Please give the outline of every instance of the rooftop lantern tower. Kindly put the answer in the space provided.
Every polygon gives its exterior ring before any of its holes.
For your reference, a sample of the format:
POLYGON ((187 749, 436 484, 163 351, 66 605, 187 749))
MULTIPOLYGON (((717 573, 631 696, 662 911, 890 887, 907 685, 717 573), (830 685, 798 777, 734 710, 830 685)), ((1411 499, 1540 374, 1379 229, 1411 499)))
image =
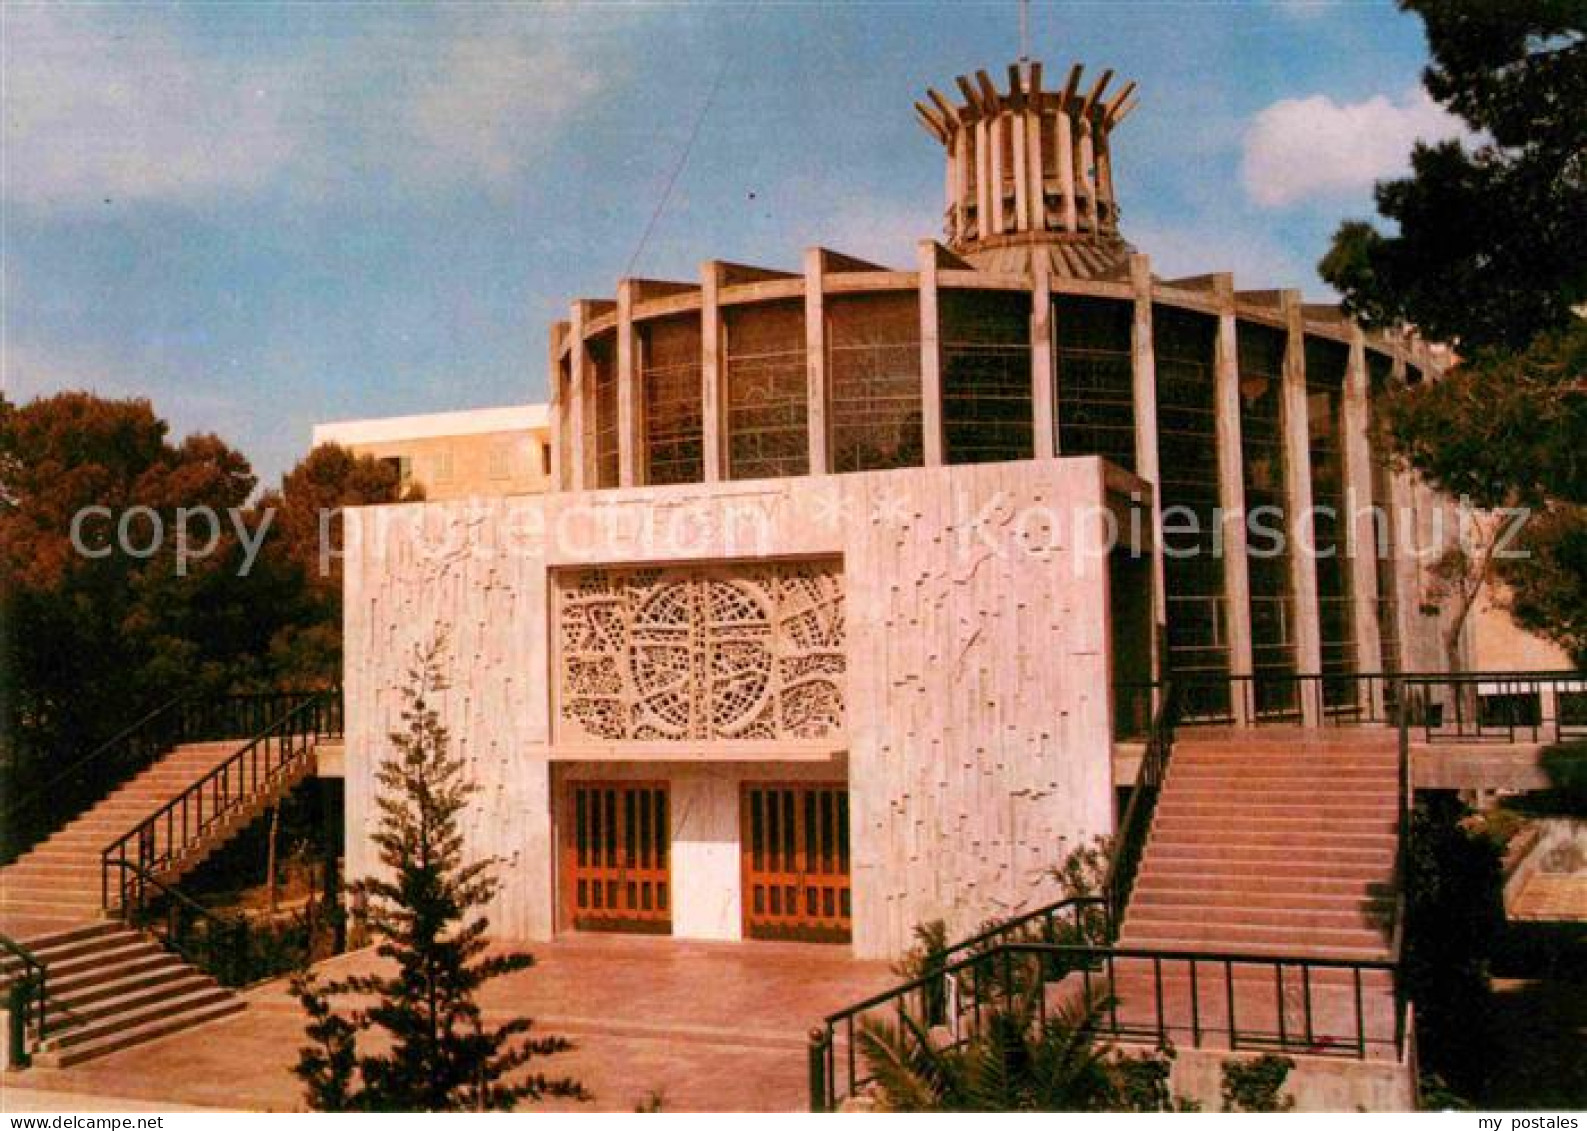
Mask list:
POLYGON ((1110 92, 1114 71, 1107 70, 1087 88, 1081 64, 1072 66, 1061 89, 1043 90, 1042 63, 1026 60, 1008 66, 1008 90, 1000 90, 985 70, 955 79, 964 102, 958 104, 933 89, 915 107, 926 129, 946 147, 945 232, 948 245, 980 270, 1027 273, 1038 256, 1046 259, 1056 274, 1086 278, 1124 273, 1130 248, 1120 236, 1112 166, 1111 133, 1136 105, 1134 81, 1110 92))

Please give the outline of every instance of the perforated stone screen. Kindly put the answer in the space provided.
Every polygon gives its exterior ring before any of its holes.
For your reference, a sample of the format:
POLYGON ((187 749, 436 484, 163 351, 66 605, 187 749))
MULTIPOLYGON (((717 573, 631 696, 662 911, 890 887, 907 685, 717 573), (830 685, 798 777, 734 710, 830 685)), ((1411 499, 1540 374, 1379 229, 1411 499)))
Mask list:
POLYGON ((723 564, 710 566, 576 569, 557 572, 554 586, 557 664, 556 719, 558 741, 662 741, 695 742, 834 738, 843 729, 844 609, 841 568, 835 559, 796 562, 723 564))

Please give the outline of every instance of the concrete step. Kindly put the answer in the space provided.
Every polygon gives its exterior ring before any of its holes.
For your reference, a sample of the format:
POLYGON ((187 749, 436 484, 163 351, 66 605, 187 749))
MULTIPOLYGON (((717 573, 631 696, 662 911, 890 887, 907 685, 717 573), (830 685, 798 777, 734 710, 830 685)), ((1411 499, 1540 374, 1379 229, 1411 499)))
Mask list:
POLYGON ((145 940, 151 945, 139 947, 130 945, 111 951, 80 956, 49 966, 49 979, 52 996, 55 992, 68 993, 124 974, 141 973, 173 963, 180 963, 180 959, 152 940, 145 940))
POLYGON ((116 1032, 130 1030, 232 997, 231 992, 211 982, 185 993, 156 997, 120 1011, 111 1011, 81 1020, 66 1019, 65 1027, 56 1029, 52 1024, 50 1034, 42 1044, 46 1048, 63 1049, 116 1032))
POLYGON ((73 1001, 63 1003, 62 1015, 68 1027, 57 1031, 57 1036, 67 1036, 72 1029, 90 1027, 110 1019, 125 1020, 149 1015, 162 1016, 165 1006, 186 1001, 194 1005, 228 992, 208 976, 191 967, 179 966, 172 980, 137 986, 134 979, 109 981, 96 988, 102 992, 97 996, 79 997, 73 1001), (202 999, 194 1004, 191 1000, 196 997, 202 999))
POLYGON ((50 998, 52 1003, 56 1003, 73 1016, 81 1016, 80 1010, 89 1005, 136 991, 161 987, 164 992, 174 992, 173 988, 203 975, 173 956, 168 956, 168 961, 161 965, 147 964, 116 971, 115 976, 71 986, 58 996, 52 985, 50 998))
POLYGON ((1325 849, 1335 846, 1394 852, 1397 839, 1394 829, 1385 822, 1372 822, 1373 827, 1319 828, 1279 821, 1261 824, 1227 827, 1193 819, 1170 818, 1153 822, 1150 841, 1166 845, 1215 845, 1221 843, 1232 848, 1240 846, 1283 848, 1325 849))
POLYGON ((1327 875, 1338 867, 1356 864, 1376 867, 1395 858, 1397 839, 1390 836, 1357 837, 1313 846, 1304 857, 1298 857, 1289 842, 1265 835, 1219 843, 1206 837, 1183 839, 1172 854, 1155 854, 1151 851, 1154 842, 1169 843, 1174 837, 1159 837, 1155 829, 1148 842, 1145 866, 1149 868, 1158 863, 1173 866, 1183 863, 1204 867, 1232 861, 1244 868, 1273 866, 1276 875, 1297 868, 1308 874, 1327 875))
POLYGON ((1210 927, 1252 928, 1290 930, 1293 937, 1310 938, 1314 930, 1377 931, 1391 917, 1392 911, 1385 908, 1381 921, 1370 918, 1358 907, 1351 905, 1318 907, 1222 904, 1186 902, 1149 902, 1137 905, 1132 901, 1129 912, 1132 928, 1146 928, 1155 923, 1193 922, 1210 927))
POLYGON ((34 899, 7 899, 0 895, 0 914, 9 917, 51 919, 75 921, 101 914, 98 904, 45 902, 34 899))
POLYGON ((1312 927, 1299 932, 1296 927, 1177 919, 1154 919, 1135 922, 1135 912, 1131 908, 1130 919, 1121 937, 1121 945, 1231 952, 1257 951, 1305 956, 1383 957, 1388 950, 1386 933, 1367 927, 1312 927))
POLYGON ((1156 812, 1158 817, 1179 816, 1215 821, 1231 818, 1247 822, 1287 820, 1336 822, 1343 821, 1372 821, 1376 827, 1397 822, 1399 811, 1392 798, 1384 799, 1381 795, 1341 799, 1327 794, 1315 802, 1298 800, 1280 801, 1235 795, 1195 797, 1177 791, 1159 801, 1156 812))
POLYGON ((91 892, 86 884, 81 886, 53 882, 47 877, 24 877, 18 878, 0 877, 0 903, 11 899, 48 901, 66 904, 73 903, 84 903, 94 906, 99 904, 98 883, 93 884, 91 892))
POLYGON ((1134 886, 1135 898, 1147 893, 1204 895, 1210 898, 1228 896, 1238 898, 1260 895, 1287 897, 1371 898, 1375 896, 1377 884, 1370 877, 1348 878, 1315 875, 1308 869, 1289 876, 1274 876, 1258 872, 1242 872, 1231 871, 1211 873, 1165 871, 1162 867, 1163 861, 1155 861, 1153 869, 1139 873, 1134 886))
POLYGON ((1252 909, 1343 911, 1359 915, 1373 914, 1393 910, 1393 898, 1372 896, 1359 888, 1351 893, 1310 893, 1291 890, 1271 891, 1232 889, 1199 892, 1190 888, 1172 889, 1137 884, 1130 901, 1131 908, 1164 907, 1198 907, 1252 909))
POLYGON ((80 1034, 69 1044, 46 1044, 35 1057, 35 1063, 45 1067, 67 1067, 102 1055, 197 1026, 238 1012, 244 1008, 243 1000, 221 990, 221 996, 212 998, 203 1004, 185 1004, 179 1011, 140 1021, 135 1025, 120 1027, 108 1022, 96 1027, 94 1032, 80 1034))
POLYGON ((1278 782, 1250 779, 1233 783, 1215 776, 1172 778, 1169 796, 1187 801, 1216 802, 1238 797, 1262 805, 1273 804, 1283 806, 1326 803, 1332 805, 1379 803, 1394 807, 1398 805, 1396 783, 1356 782, 1345 783, 1316 778, 1309 784, 1314 788, 1302 789, 1278 782))

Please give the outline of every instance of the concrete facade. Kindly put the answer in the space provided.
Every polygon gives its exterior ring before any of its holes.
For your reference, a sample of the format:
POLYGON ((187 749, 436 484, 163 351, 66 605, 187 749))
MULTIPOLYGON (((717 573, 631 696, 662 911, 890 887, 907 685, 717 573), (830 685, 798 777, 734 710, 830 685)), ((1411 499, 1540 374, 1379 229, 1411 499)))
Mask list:
POLYGON ((395 462, 406 486, 417 485, 428 499, 442 500, 480 496, 537 494, 546 491, 550 481, 550 436, 547 405, 524 405, 413 416, 330 422, 315 427, 312 444, 338 443, 357 454, 395 462))
POLYGON ((348 875, 370 872, 373 778, 415 648, 446 625, 454 676, 442 713, 480 791, 466 825, 473 850, 502 858, 507 881, 491 917, 507 937, 546 938, 566 919, 558 895, 558 789, 578 779, 663 781, 670 784, 674 935, 731 939, 742 935, 739 787, 745 780, 820 781, 847 786, 851 816, 854 953, 892 957, 907 948, 915 923, 940 916, 961 934, 989 915, 1053 896, 1050 868, 1062 847, 1111 829, 1109 571, 1105 526, 1148 487, 1093 458, 771 481, 364 508, 348 515, 346 582, 348 875), (741 562, 837 560, 842 584, 841 730, 820 740, 588 740, 559 712, 554 591, 567 570, 620 563, 734 570, 741 562))

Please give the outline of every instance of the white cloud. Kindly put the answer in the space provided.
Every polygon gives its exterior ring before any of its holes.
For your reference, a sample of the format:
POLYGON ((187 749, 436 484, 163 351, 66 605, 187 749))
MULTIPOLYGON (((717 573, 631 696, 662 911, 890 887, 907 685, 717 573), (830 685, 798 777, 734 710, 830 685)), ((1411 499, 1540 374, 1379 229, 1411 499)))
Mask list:
POLYGON ((440 9, 426 31, 391 20, 290 53, 275 45, 219 53, 147 9, 134 20, 106 21, 103 9, 36 6, 16 9, 6 17, 4 132, 7 198, 21 207, 78 211, 104 201, 200 202, 281 185, 299 195, 359 187, 360 173, 378 169, 402 184, 428 189, 439 183, 477 183, 498 189, 529 168, 590 98, 626 69, 608 57, 621 36, 573 32, 622 30, 615 16, 595 30, 587 22, 598 17, 576 8, 440 9))
POLYGON ((1309 20, 1324 14, 1335 5, 1333 0, 1276 0, 1275 7, 1287 16, 1303 20, 1309 20))
POLYGON ((818 215, 820 233, 806 242, 826 247, 834 251, 898 270, 914 270, 917 244, 920 239, 944 239, 940 218, 932 216, 930 208, 921 207, 918 201, 899 202, 867 197, 847 197, 837 193, 826 198, 833 201, 833 211, 818 215))
POLYGON ((1139 250, 1149 255, 1153 272, 1165 279, 1224 272, 1233 273, 1236 289, 1317 288, 1316 272, 1288 249, 1258 231, 1243 230, 1237 219, 1221 213, 1192 219, 1176 216, 1171 224, 1140 222, 1126 224, 1128 240, 1139 250))
POLYGON ((1278 101, 1256 114, 1243 139, 1242 181, 1249 197, 1263 207, 1281 207, 1311 198, 1340 196, 1367 189, 1376 181, 1407 170, 1410 150, 1416 140, 1437 140, 1466 134, 1462 123, 1439 106, 1419 87, 1397 102, 1381 94, 1361 102, 1341 104, 1324 95, 1278 101))
POLYGON ((554 128, 600 88, 600 77, 551 40, 480 35, 458 37, 444 50, 442 67, 415 87, 408 109, 407 128, 419 148, 410 154, 420 165, 444 176, 473 175, 498 185, 510 179, 545 144, 554 128))
POLYGON ((4 135, 7 171, 5 191, 12 201, 26 205, 83 206, 104 200, 186 199, 255 188, 290 157, 295 143, 282 126, 281 107, 285 84, 264 73, 240 73, 193 55, 176 38, 151 21, 135 35, 119 35, 95 19, 95 9, 16 7, 7 17, 4 135))

